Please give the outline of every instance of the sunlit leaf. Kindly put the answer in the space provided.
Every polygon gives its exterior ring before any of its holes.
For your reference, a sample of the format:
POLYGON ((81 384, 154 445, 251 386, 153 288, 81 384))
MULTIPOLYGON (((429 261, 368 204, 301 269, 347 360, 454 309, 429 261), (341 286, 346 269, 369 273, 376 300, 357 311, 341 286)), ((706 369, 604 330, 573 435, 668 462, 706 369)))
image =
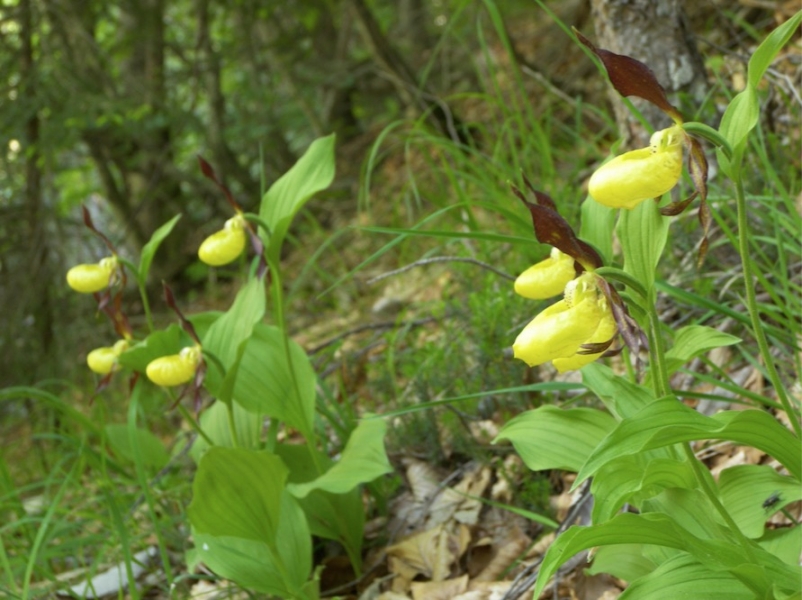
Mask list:
POLYGON ((301 347, 291 339, 287 341, 291 360, 288 362, 284 336, 279 328, 260 323, 254 329, 241 360, 232 397, 246 409, 257 414, 267 415, 298 429, 309 439, 313 434, 316 391, 316 375, 307 355, 301 347))
POLYGON ((386 421, 379 419, 366 419, 360 421, 352 433, 338 461, 327 471, 315 480, 301 484, 292 484, 288 486, 292 494, 301 499, 313 490, 322 490, 334 493, 345 493, 362 483, 366 483, 380 476, 393 471, 386 454, 384 446, 384 437, 386 429, 386 421))
MULTIPOLYGON (((169 456, 161 440, 148 430, 136 428, 134 432, 143 464, 154 469, 159 469, 167 463, 169 456)), ((133 462, 135 458, 128 425, 120 424, 107 424, 105 428, 106 438, 118 456, 133 462)))
POLYGON ((180 213, 174 217, 169 221, 158 228, 152 235, 149 241, 143 247, 141 252, 138 273, 139 279, 142 284, 146 283, 148 274, 155 254, 163 240, 169 235, 178 221, 181 217, 180 213))
MULTIPOLYGON (((236 445, 232 440, 232 429, 229 424, 229 414, 226 404, 216 400, 211 406, 203 411, 200 418, 200 425, 202 430, 211 440, 215 446, 233 447, 237 446, 246 449, 256 449, 260 447, 260 435, 263 419, 261 415, 246 410, 237 403, 232 403, 237 440, 236 445)), ((193 444, 189 454, 197 462, 211 446, 202 436, 198 436, 193 444)))
POLYGON ((719 486, 723 504, 745 536, 757 538, 763 535, 765 522, 774 513, 789 503, 802 499, 802 483, 787 476, 779 474, 771 467, 764 465, 738 465, 722 471, 719 477, 719 486))
POLYGON ((647 291, 652 289, 658 262, 663 251, 667 239, 669 220, 661 216, 657 205, 651 201, 645 201, 632 209, 623 211, 619 218, 617 229, 618 238, 620 239, 624 257, 624 270, 638 280, 647 291))
POLYGON ((609 367, 599 363, 593 363, 583 368, 581 372, 584 385, 597 395, 611 413, 620 419, 632 416, 648 404, 654 401, 654 395, 649 388, 632 383, 623 377, 615 374, 609 367))
POLYGON ((587 408, 577 408, 564 410, 551 405, 545 405, 536 409, 520 414, 504 425, 493 443, 506 439, 511 441, 516 450, 528 467, 533 470, 561 469, 577 472, 597 445, 615 426, 615 420, 607 414, 599 410, 587 408))
POLYGON ((239 537, 269 544, 274 543, 280 520, 281 498, 288 472, 287 468, 279 457, 269 453, 236 448, 212 447, 201 458, 193 484, 193 499, 187 510, 191 523, 197 532, 219 536, 239 537))
POLYGON ((608 462, 619 456, 687 441, 713 439, 733 441, 761 449, 781 462, 797 479, 802 471, 802 457, 798 451, 799 445, 794 435, 767 413, 759 410, 723 411, 712 417, 707 417, 682 404, 673 395, 652 402, 633 416, 623 420, 598 446, 582 467, 575 482, 575 487, 608 462))
POLYGON ((259 215, 271 228, 271 235, 262 234, 269 253, 277 259, 282 244, 293 218, 300 208, 316 193, 328 187, 334 179, 335 171, 334 148, 336 138, 333 134, 314 141, 296 164, 273 184, 262 199, 259 215))
POLYGON ((675 336, 673 345, 666 353, 667 368, 669 375, 678 369, 688 361, 712 349, 739 343, 742 339, 703 325, 691 325, 679 329, 675 336))

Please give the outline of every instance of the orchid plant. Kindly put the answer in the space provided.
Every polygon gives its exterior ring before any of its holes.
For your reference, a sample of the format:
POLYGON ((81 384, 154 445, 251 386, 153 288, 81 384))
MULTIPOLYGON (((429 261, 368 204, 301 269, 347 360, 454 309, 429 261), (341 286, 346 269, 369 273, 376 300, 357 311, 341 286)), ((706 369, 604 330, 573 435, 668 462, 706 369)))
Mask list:
POLYGON ((615 89, 624 96, 637 96, 658 105, 675 124, 652 135, 649 147, 627 152, 606 162, 591 176, 583 214, 587 220, 608 210, 620 210, 615 231, 621 243, 623 266, 605 265, 596 247, 611 248, 612 227, 583 227, 583 240, 557 212, 556 202, 524 181, 537 202, 532 203, 514 186, 513 190, 531 212, 536 239, 554 247, 548 258, 520 274, 514 290, 526 298, 545 299, 563 292, 563 299, 547 308, 522 330, 513 346, 514 355, 533 367, 550 361, 558 372, 580 369, 584 385, 600 399, 606 410, 544 406, 520 415, 505 425, 496 441, 509 440, 532 470, 557 468, 577 472, 574 489, 589 481, 594 500, 591 526, 571 526, 550 546, 541 563, 533 597, 538 598, 560 565, 580 551, 594 548, 591 572, 608 572, 630 583, 620 598, 797 598, 802 595, 799 523, 771 531, 764 526, 769 516, 802 498, 802 459, 800 407, 791 401, 774 365, 755 298, 742 167, 748 135, 758 120, 757 86, 772 60, 802 22, 802 11, 771 33, 750 59, 747 88, 731 101, 717 130, 701 123, 685 122, 647 66, 630 57, 599 49, 576 31, 577 39, 600 61, 615 89), (681 213, 698 197, 702 236, 697 265, 703 265, 711 216, 707 201, 707 164, 700 139, 714 144, 722 168, 734 185, 738 209, 739 248, 744 274, 747 304, 762 363, 777 398, 765 400, 784 411, 792 431, 765 410, 726 410, 707 418, 680 401, 668 378, 686 362, 716 347, 740 343, 738 338, 698 324, 674 331, 673 346, 668 347, 656 308, 655 274, 666 242, 670 216, 681 213), (722 440, 755 447, 775 459, 777 465, 742 465, 725 468, 715 480, 688 444, 703 440, 722 440), (628 378, 595 361, 626 349, 636 366, 628 378), (667 195, 680 182, 684 151, 688 153, 688 172, 696 190, 687 198, 673 201, 667 195), (648 352, 648 367, 640 368, 641 355, 648 352))
MULTIPOLYGON (((102 376, 97 391, 104 389, 112 376, 130 374, 128 440, 119 440, 119 425, 108 425, 106 443, 129 448, 138 472, 144 473, 143 456, 166 455, 159 439, 138 423, 144 405, 153 406, 166 397, 165 409, 176 408, 197 434, 189 453, 197 463, 192 502, 187 509, 194 548, 186 554, 190 572, 201 563, 205 568, 252 591, 301 600, 317 600, 319 571, 313 571, 312 535, 342 544, 357 575, 360 571, 365 512, 359 487, 392 470, 384 450, 385 422, 376 418, 338 425, 346 438, 338 461, 330 460, 317 426, 317 379, 307 353, 287 334, 280 251, 293 217, 313 195, 329 186, 334 176, 334 135, 316 140, 298 162, 263 195, 258 214, 244 212, 207 162, 200 158, 201 172, 220 189, 234 213, 221 229, 207 238, 198 249, 199 259, 214 269, 233 262, 245 253, 249 241, 253 256, 245 281, 228 311, 184 315, 169 287, 164 285, 165 300, 179 321, 163 330, 153 329, 145 283, 157 247, 179 221, 177 216, 154 233, 137 266, 121 256, 106 237, 95 228, 86 209, 83 216, 88 227, 105 242, 112 255, 95 265, 80 265, 67 272, 67 283, 76 291, 94 295, 99 307, 110 316, 120 340, 111 346, 96 349, 87 355, 88 368, 102 376), (123 309, 123 293, 128 273, 133 273, 140 290, 149 328, 144 334, 132 331, 123 309), (190 391, 194 399, 194 412, 187 409, 180 401, 190 391), (177 396, 172 389, 184 386, 177 396)), ((158 538, 163 567, 170 578, 170 557, 163 539, 158 538)), ((156 511, 145 475, 140 481, 155 523, 156 511)))

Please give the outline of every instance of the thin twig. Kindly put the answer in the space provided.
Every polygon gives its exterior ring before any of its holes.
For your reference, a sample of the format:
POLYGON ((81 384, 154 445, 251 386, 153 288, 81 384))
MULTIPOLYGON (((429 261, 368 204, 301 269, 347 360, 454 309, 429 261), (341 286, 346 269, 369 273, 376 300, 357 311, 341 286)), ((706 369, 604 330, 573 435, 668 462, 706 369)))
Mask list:
POLYGON ((410 321, 386 321, 375 323, 371 323, 360 325, 335 336, 308 350, 307 353, 313 355, 342 339, 365 331, 387 329, 395 327, 417 327, 438 320, 434 317, 427 317, 410 321))
POLYGON ((386 278, 400 274, 417 267, 442 262, 460 262, 472 264, 479 266, 496 274, 503 278, 511 281, 515 281, 515 277, 488 264, 473 258, 465 257, 435 256, 421 259, 398 269, 381 274, 368 280, 366 283, 370 285, 386 278))

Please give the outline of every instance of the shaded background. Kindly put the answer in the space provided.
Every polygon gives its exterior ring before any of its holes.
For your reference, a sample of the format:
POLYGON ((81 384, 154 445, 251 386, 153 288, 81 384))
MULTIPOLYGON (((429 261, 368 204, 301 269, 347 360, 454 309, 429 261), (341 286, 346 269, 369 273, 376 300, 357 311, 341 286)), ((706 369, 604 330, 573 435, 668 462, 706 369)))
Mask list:
MULTIPOLYGON (((154 229, 180 212, 183 220, 159 251, 150 283, 155 291, 161 278, 170 281, 185 296, 202 291, 212 275, 194 258, 196 246, 231 214, 222 197, 201 175, 194 155, 203 154, 247 210, 257 205, 261 191, 287 169, 314 138, 333 131, 338 134, 338 178, 332 190, 310 206, 304 219, 323 232, 343 227, 356 218, 360 179, 368 150, 385 127, 400 120, 420 120, 432 133, 481 148, 492 129, 480 104, 465 99, 488 86, 488 75, 503 92, 505 78, 521 70, 533 109, 552 111, 556 122, 572 123, 578 113, 570 102, 606 103, 606 85, 591 62, 565 35, 543 7, 527 0, 492 4, 451 0, 311 0, 283 2, 188 0, 23 0, 2 3, 0 21, 0 78, 4 100, 0 109, 0 286, 0 386, 68 376, 97 342, 97 322, 85 299, 67 292, 63 275, 71 264, 102 259, 105 248, 82 227, 79 205, 88 206, 98 226, 129 256, 135 256, 154 229), (500 29, 509 34, 510 48, 498 37, 476 35, 500 29)), ((713 57, 734 77, 742 70, 750 32, 767 31, 795 8, 795 2, 695 2, 690 6, 675 0, 572 0, 546 3, 568 25, 576 26, 602 46, 644 59, 671 91, 685 91, 693 104, 708 94, 713 57)), ((643 142, 643 129, 617 106, 618 126, 629 144, 643 142)), ((391 180, 376 215, 396 214, 392 204, 401 201, 391 180)), ((618 135, 611 123, 590 114, 590 127, 608 141, 618 135)), ((706 103, 708 122, 716 124, 718 106, 706 103)), ((574 156, 589 167, 597 156, 574 156)), ((128 311, 136 318, 136 298, 128 311)))

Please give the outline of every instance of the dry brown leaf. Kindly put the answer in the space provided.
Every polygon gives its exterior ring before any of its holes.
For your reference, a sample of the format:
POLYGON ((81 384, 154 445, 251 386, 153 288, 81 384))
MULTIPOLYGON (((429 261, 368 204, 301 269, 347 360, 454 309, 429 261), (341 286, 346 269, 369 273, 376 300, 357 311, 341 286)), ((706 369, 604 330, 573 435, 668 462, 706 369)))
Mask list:
POLYGON ((460 595, 467 590, 468 580, 467 574, 457 578, 442 581, 424 582, 412 582, 411 589, 413 600, 454 600, 456 596, 460 595))
POLYGON ((440 581, 445 579, 450 575, 451 567, 461 556, 468 544, 470 534, 462 525, 452 534, 446 526, 442 525, 412 536, 399 543, 387 548, 389 570, 409 580, 420 574, 433 581, 440 581))
POLYGON ((513 527, 507 533, 504 539, 499 542, 495 547, 495 554, 486 567, 472 580, 476 582, 489 581, 495 581, 522 556, 531 542, 530 538, 517 527, 513 527))
POLYGON ((426 503, 432 500, 439 490, 440 486, 440 479, 435 469, 425 462, 413 459, 409 459, 405 461, 407 479, 415 499, 418 503, 426 503))
POLYGON ((411 600, 409 596, 393 591, 389 591, 381 594, 376 600, 411 600))

